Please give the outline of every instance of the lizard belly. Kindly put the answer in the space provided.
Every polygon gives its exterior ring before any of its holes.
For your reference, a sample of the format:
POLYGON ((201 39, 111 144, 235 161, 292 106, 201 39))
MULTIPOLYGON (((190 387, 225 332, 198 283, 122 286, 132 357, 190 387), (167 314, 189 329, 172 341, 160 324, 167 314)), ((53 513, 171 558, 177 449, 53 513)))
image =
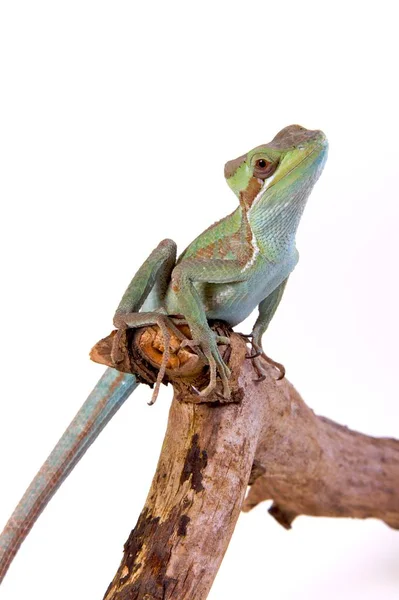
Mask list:
MULTIPOLYGON (((277 263, 266 261, 262 258, 253 265, 248 271, 248 278, 244 281, 225 283, 193 283, 204 307, 207 319, 223 320, 233 327, 246 319, 262 300, 272 293, 289 275, 297 263, 297 255, 290 255, 284 260, 277 263)), ((170 286, 166 296, 166 309, 169 314, 176 314, 180 313, 178 298, 170 286)))

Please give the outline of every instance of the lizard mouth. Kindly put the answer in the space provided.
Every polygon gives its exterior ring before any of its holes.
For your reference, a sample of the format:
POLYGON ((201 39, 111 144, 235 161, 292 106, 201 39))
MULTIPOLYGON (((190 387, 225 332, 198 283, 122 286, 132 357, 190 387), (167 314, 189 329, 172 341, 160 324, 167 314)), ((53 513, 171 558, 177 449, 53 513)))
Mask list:
POLYGON ((258 183, 260 184, 260 188, 252 203, 252 207, 257 203, 259 199, 263 196, 268 188, 272 183, 274 179, 276 173, 276 169, 273 174, 272 174, 266 179, 256 178, 258 183))
POLYGON ((271 174, 266 178, 257 178, 258 183, 262 186, 260 191, 263 193, 268 187, 272 182, 276 174, 277 169, 278 165, 276 165, 271 174))

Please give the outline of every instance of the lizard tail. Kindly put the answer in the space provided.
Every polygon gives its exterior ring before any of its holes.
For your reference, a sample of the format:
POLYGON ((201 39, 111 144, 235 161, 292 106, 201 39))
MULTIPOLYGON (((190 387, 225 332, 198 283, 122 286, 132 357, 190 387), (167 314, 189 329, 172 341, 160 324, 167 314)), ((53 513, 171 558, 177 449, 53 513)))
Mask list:
POLYGON ((44 508, 74 467, 108 422, 138 385, 138 381, 134 375, 127 374, 108 368, 95 387, 35 477, 8 521, 0 537, 0 584, 3 579, 16 553, 44 508))

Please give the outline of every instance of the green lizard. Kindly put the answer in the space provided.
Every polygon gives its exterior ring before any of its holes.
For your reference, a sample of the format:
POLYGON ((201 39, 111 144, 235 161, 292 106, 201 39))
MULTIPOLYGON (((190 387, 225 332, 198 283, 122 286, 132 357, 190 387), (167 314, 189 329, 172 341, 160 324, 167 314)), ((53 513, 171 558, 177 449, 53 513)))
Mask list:
MULTIPOLYGON (((190 328, 192 339, 182 339, 182 345, 189 345, 205 356, 210 368, 209 384, 197 393, 205 399, 215 390, 218 374, 222 383, 224 398, 230 397, 229 379, 230 373, 219 352, 218 343, 226 343, 226 338, 220 338, 209 327, 208 320, 217 319, 234 326, 241 322, 258 306, 259 314, 252 331, 252 343, 257 355, 262 352, 262 338, 281 300, 287 280, 299 259, 294 237, 308 197, 324 166, 328 147, 325 135, 320 131, 311 131, 294 124, 280 131, 270 143, 258 147, 225 165, 225 175, 228 184, 238 198, 239 206, 234 212, 213 225, 195 239, 176 261, 176 244, 170 240, 162 241, 140 268, 129 285, 115 313, 114 324, 118 330, 111 355, 116 367, 120 359, 118 341, 124 329, 157 324, 163 332, 167 349, 168 328, 176 331, 174 316, 183 315, 190 328)), ((46 504, 102 429, 138 384, 134 375, 124 374, 110 368, 104 374, 32 482, 0 536, 0 583, 19 547, 46 504)), ((254 361, 261 376, 264 372, 261 356, 255 356, 254 361)), ((155 395, 164 372, 165 359, 161 368, 155 395)))

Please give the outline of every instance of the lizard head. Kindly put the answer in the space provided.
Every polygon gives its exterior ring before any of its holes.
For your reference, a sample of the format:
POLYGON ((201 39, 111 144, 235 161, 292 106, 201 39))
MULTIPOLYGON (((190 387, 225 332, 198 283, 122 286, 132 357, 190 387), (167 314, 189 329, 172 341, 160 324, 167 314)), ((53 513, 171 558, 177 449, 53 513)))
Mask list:
POLYGON ((228 184, 244 205, 249 208, 256 199, 264 196, 270 187, 277 191, 281 188, 285 190, 292 187, 293 191, 306 188, 307 196, 320 175, 326 159, 328 146, 327 140, 323 132, 319 130, 308 130, 298 125, 290 125, 279 132, 271 142, 257 147, 236 159, 226 163, 224 172, 228 184))

